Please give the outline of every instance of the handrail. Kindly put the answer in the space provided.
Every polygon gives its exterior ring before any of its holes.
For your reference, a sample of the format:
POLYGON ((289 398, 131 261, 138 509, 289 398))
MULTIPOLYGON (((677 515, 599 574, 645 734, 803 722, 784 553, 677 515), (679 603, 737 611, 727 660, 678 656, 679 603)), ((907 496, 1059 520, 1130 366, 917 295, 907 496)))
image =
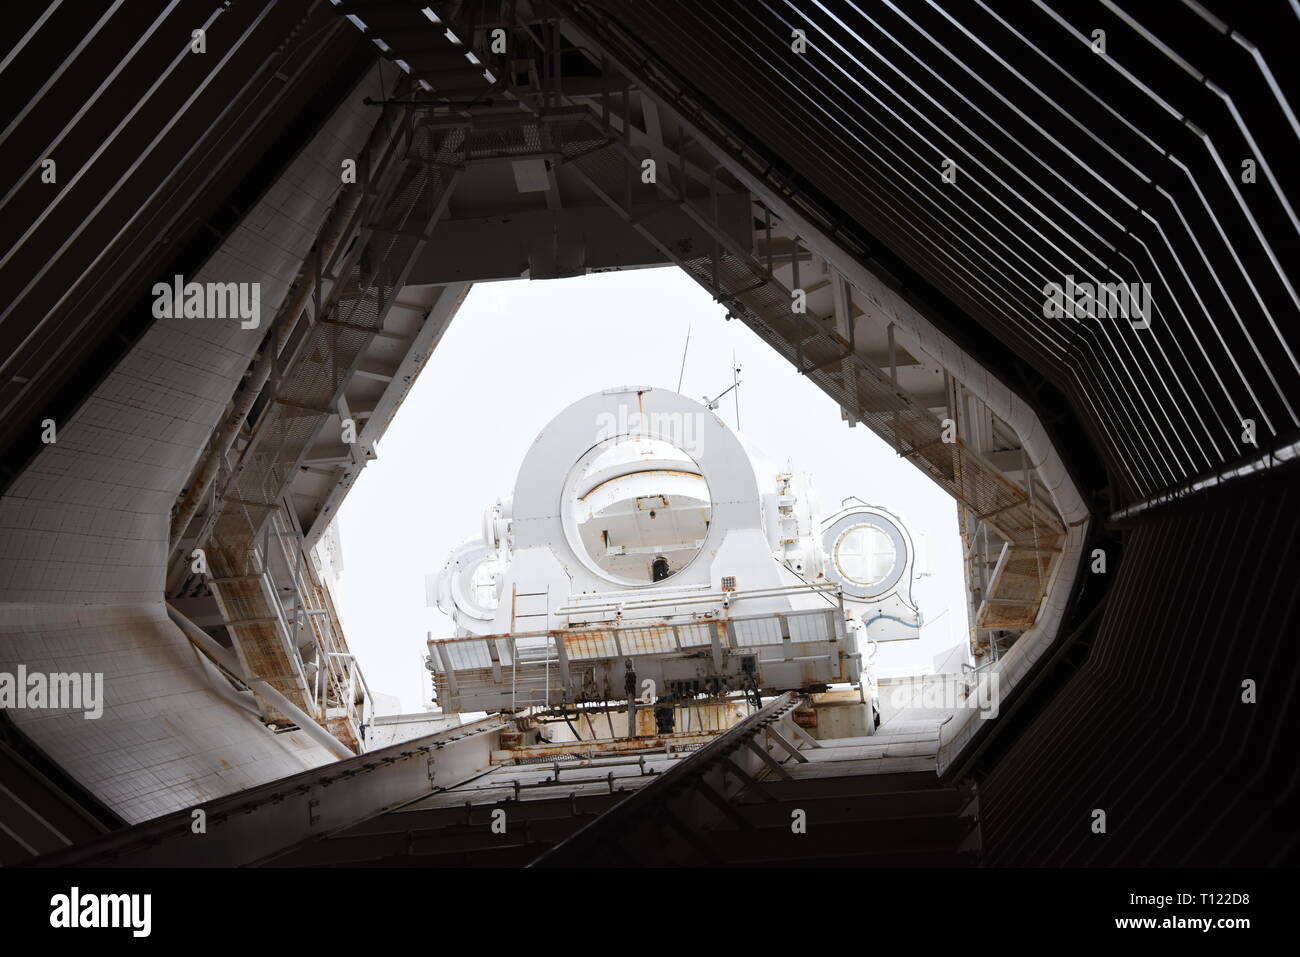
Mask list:
POLYGON ((477 641, 502 640, 510 641, 531 638, 543 638, 571 634, 581 634, 587 631, 594 633, 605 631, 640 631, 658 629, 671 629, 698 626, 706 627, 711 624, 742 623, 782 617, 823 616, 836 609, 829 607, 817 607, 808 609, 791 609, 745 616, 711 617, 679 622, 648 622, 644 624, 607 622, 600 622, 562 628, 513 633, 475 634, 428 640, 428 645, 443 645, 477 641))
POLYGON ((735 591, 707 592, 695 594, 687 594, 680 597, 666 596, 660 598, 625 601, 609 601, 580 605, 566 605, 556 609, 557 616, 606 610, 632 610, 669 605, 694 604, 716 601, 722 601, 729 604, 749 598, 779 597, 792 594, 835 592, 840 588, 836 582, 780 586, 770 588, 735 591))

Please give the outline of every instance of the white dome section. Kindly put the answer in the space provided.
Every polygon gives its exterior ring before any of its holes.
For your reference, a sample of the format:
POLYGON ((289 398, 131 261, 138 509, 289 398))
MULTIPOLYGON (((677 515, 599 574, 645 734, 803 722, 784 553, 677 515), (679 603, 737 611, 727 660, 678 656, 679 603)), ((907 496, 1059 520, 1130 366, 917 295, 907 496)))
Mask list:
POLYGON ((698 465, 686 452, 665 441, 642 436, 618 436, 598 444, 585 454, 570 472, 563 499, 564 525, 573 550, 591 570, 620 585, 642 585, 664 580, 688 565, 702 549, 713 514, 708 487, 698 465))

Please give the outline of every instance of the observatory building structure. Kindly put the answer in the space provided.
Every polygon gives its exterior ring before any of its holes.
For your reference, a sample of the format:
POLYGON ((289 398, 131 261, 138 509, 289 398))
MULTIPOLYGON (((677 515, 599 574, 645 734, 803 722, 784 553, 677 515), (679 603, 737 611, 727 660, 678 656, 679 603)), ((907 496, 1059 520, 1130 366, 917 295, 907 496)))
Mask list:
MULTIPOLYGON (((1299 725, 1300 409, 1300 147, 1297 3, 1217 0, 892 0, 888 2, 619 0, 188 0, 86 4, 8 4, 0 61, 0 839, 3 866, 808 864, 1107 867, 1294 864, 1300 855, 1293 735, 1299 725), (907 524, 863 477, 858 499, 819 503, 812 477, 768 463, 705 404, 657 386, 612 387, 559 410, 500 487, 482 490, 483 528, 427 580, 425 600, 447 615, 425 633, 392 636, 435 693, 437 710, 387 715, 334 603, 340 551, 330 527, 475 284, 673 268, 832 402, 832 419, 870 432, 955 504, 968 623, 951 663, 903 688, 879 661, 926 623, 910 594, 917 563, 907 524)), ((575 350, 545 356, 559 382, 575 350)))

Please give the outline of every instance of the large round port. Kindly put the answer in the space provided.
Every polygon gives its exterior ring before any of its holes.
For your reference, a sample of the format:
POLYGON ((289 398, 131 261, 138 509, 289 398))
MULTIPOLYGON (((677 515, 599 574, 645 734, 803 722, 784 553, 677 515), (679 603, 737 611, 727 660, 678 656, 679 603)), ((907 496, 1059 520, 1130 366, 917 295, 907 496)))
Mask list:
POLYGON ((828 579, 839 582, 848 598, 866 599, 885 594, 898 583, 907 567, 909 558, 909 544, 900 526, 876 511, 854 509, 832 520, 823 531, 823 547, 829 558, 826 573, 828 579))
POLYGON ((581 458, 571 471, 563 497, 564 527, 571 546, 590 569, 618 584, 645 585, 668 579, 689 564, 701 550, 710 525, 712 509, 708 485, 697 463, 682 449, 662 440, 622 435, 599 443, 581 458))
POLYGON ((896 561, 896 551, 889 535, 877 527, 865 523, 852 526, 840 534, 835 543, 833 560, 845 580, 854 584, 868 588, 879 584, 890 574, 896 561))

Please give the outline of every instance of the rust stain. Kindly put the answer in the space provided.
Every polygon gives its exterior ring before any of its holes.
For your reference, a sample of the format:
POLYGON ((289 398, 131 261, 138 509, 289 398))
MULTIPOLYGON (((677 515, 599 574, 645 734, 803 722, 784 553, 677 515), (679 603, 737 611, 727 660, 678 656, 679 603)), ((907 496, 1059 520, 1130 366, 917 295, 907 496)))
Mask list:
MULTIPOLYGON (((625 624, 617 626, 587 627, 582 626, 556 630, 469 636, 428 640, 427 645, 451 645, 472 642, 483 642, 500 639, 504 640, 551 637, 563 640, 567 649, 581 647, 584 641, 600 641, 609 640, 610 653, 614 655, 611 637, 616 631, 626 647, 629 638, 636 640, 643 635, 650 643, 665 637, 671 642, 673 625, 663 624, 631 625, 625 624)), ((705 616, 675 624, 684 641, 692 637, 692 632, 698 630, 694 643, 708 645, 707 629, 710 624, 723 625, 728 619, 713 616, 705 616)))
POLYGON ((567 653, 573 658, 602 658, 618 656, 620 647, 623 655, 636 655, 672 652, 678 650, 671 626, 656 626, 595 629, 576 631, 559 631, 554 633, 563 641, 567 653), (615 632, 619 638, 616 645, 615 632))
POLYGON ((660 750, 670 747, 681 747, 707 743, 715 738, 722 731, 710 731, 641 736, 632 738, 604 739, 566 742, 554 744, 502 748, 493 753, 494 760, 518 760, 573 755, 583 756, 615 754, 647 750, 660 750))

